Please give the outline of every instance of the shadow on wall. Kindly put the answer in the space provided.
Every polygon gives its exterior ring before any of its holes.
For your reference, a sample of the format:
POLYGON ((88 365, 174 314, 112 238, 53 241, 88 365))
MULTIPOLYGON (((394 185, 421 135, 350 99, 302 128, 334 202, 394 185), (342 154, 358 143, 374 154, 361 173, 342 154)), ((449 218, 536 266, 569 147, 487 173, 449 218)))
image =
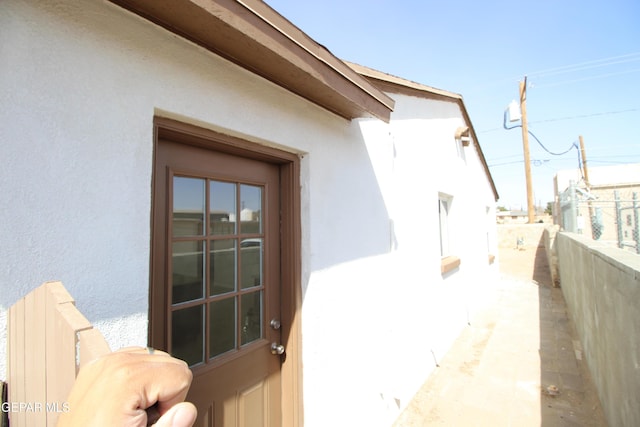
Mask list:
POLYGON ((374 153, 368 150, 365 135, 357 122, 352 122, 349 127, 350 135, 329 153, 322 150, 331 150, 331 146, 311 153, 308 169, 311 176, 309 189, 311 228, 309 238, 312 244, 310 270, 315 271, 355 260, 388 253, 397 242, 383 193, 380 174, 385 174, 380 169, 394 160, 391 146, 380 140, 380 147, 374 147, 374 153))
POLYGON ((542 239, 535 251, 533 266, 533 280, 537 282, 539 285, 548 286, 552 286, 553 284, 551 276, 550 268, 546 251, 542 239))
POLYGON ((499 224, 497 228, 500 253, 500 267, 503 274, 524 280, 532 280, 545 285, 552 285, 548 259, 545 248, 544 233, 545 226, 541 224, 519 224, 515 225, 499 224))
POLYGON ((534 280, 538 281, 540 342, 539 346, 541 399, 540 406, 541 427, 549 427, 561 425, 602 426, 607 425, 599 398, 589 371, 582 346, 576 331, 574 320, 570 315, 564 298, 562 289, 553 283, 545 246, 538 248, 534 264, 534 280))

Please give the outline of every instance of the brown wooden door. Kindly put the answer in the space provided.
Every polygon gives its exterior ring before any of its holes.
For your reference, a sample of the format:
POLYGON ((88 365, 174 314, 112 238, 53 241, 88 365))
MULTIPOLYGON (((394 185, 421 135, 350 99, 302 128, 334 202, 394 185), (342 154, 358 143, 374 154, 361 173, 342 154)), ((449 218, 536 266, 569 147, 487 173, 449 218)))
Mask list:
POLYGON ((154 187, 150 344, 186 361, 193 371, 194 379, 188 397, 198 408, 197 426, 235 427, 246 426, 281 426, 281 356, 272 354, 272 344, 280 345, 280 219, 279 170, 277 165, 171 141, 159 140, 156 151, 154 187))

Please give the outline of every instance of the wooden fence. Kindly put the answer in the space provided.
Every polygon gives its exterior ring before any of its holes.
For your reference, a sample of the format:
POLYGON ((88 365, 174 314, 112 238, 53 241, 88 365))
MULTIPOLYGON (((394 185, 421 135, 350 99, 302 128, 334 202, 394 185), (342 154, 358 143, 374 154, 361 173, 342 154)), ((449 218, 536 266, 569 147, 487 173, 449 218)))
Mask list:
POLYGON ((75 307, 75 301, 60 282, 46 282, 23 298, 9 309, 8 318, 8 401, 5 405, 11 427, 34 426, 55 426, 60 413, 69 410, 66 400, 80 367, 89 361, 111 351, 104 338, 75 307))

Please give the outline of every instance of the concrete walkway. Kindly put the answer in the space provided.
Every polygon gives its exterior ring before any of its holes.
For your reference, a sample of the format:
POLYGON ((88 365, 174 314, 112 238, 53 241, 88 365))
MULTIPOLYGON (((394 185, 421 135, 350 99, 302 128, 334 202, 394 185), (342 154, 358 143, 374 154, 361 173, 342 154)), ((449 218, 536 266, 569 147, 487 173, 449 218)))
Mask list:
POLYGON ((518 250, 506 249, 500 253, 503 276, 498 286, 495 303, 477 317, 463 333, 397 421, 394 426, 516 426, 520 427, 535 426, 549 427, 572 426, 606 426, 599 401, 582 355, 580 343, 568 315, 561 289, 552 287, 546 263, 535 249, 518 250))

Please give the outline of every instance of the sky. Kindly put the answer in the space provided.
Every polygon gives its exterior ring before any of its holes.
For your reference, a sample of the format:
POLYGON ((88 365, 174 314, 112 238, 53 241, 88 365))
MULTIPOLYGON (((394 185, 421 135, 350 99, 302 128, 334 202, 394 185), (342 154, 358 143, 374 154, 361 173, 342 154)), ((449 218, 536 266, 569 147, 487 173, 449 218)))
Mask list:
POLYGON ((518 85, 527 75, 527 112, 529 129, 546 149, 529 137, 534 199, 536 206, 546 206, 553 198, 553 176, 560 170, 577 169, 579 164, 578 152, 573 146, 582 134, 588 168, 640 162, 640 138, 635 125, 640 123, 640 0, 539 0, 535 2, 496 0, 265 0, 269 5, 338 57, 407 79, 462 95, 500 197, 498 205, 513 209, 527 209, 527 199, 521 128, 505 130, 503 126, 504 111, 512 100, 518 100, 518 85))

